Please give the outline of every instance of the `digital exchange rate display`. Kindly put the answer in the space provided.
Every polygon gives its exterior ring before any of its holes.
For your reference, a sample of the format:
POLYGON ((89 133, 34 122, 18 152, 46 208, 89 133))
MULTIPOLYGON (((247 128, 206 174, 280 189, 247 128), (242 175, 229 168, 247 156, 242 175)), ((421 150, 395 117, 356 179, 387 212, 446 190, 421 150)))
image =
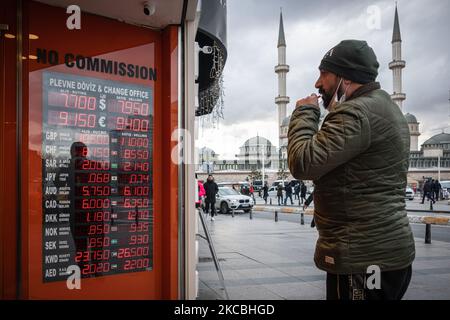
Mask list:
POLYGON ((153 261, 153 223, 152 170, 153 88, 61 73, 43 72, 42 142, 42 194, 43 222, 42 236, 43 282, 67 280, 70 265, 79 266, 82 278, 95 277, 120 273, 152 270, 153 261))

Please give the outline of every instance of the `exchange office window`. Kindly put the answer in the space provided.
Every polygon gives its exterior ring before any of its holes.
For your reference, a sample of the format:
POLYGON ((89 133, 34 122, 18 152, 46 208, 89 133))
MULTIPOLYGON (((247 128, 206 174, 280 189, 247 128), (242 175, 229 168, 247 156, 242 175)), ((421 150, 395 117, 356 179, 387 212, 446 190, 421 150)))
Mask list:
POLYGON ((152 219, 151 209, 152 125, 152 88, 65 73, 42 72, 42 129, 42 174, 43 242, 43 282, 63 280, 67 278, 65 271, 69 265, 76 264, 80 267, 82 277, 100 276, 119 273, 148 270, 152 265, 151 239, 152 219))
MULTIPOLYGON (((63 9, 30 2, 28 26, 37 39, 30 40, 25 49, 33 58, 26 61, 29 108, 26 117, 29 121, 28 134, 29 191, 28 200, 29 271, 30 293, 38 297, 46 296, 49 287, 66 294, 63 281, 67 280, 70 267, 79 267, 82 278, 99 278, 96 282, 86 281, 81 296, 88 291, 92 293, 98 288, 108 288, 106 276, 116 275, 112 283, 131 284, 137 288, 142 283, 152 283, 158 263, 154 259, 154 229, 154 199, 153 184, 154 122, 155 100, 160 89, 156 84, 159 79, 160 63, 157 53, 160 49, 160 34, 94 15, 83 14, 83 29, 71 31, 65 28, 66 14, 63 9)), ((124 290, 125 285, 116 291, 124 290)))

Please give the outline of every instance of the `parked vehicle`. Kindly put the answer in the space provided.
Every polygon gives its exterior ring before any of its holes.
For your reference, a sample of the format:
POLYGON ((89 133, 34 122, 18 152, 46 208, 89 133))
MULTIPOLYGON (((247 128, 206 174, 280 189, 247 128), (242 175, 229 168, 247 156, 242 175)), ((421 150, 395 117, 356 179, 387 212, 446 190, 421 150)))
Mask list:
POLYGON ((257 191, 261 190, 263 188, 263 184, 262 180, 254 180, 253 183, 254 190, 257 191))
POLYGON ((272 186, 268 189, 268 193, 269 197, 275 197, 276 199, 277 195, 277 186, 272 186))
POLYGON ((284 187, 285 186, 290 182, 286 180, 284 180, 275 180, 272 184, 273 187, 277 187, 279 185, 277 184, 283 183, 283 181, 284 181, 284 187))
POLYGON ((219 186, 219 191, 216 197, 216 209, 218 209, 220 213, 225 214, 233 210, 242 210, 247 213, 251 211, 254 205, 253 199, 251 197, 241 194, 233 188, 224 186, 219 186))
POLYGON ((406 199, 410 200, 414 200, 415 193, 414 192, 412 188, 408 187, 407 186, 405 193, 405 195, 406 199))
POLYGON ((241 192, 242 187, 245 185, 245 186, 249 186, 250 184, 247 182, 219 182, 221 183, 217 183, 218 187, 229 187, 237 191, 237 192, 241 192))
POLYGON ((449 199, 450 191, 450 181, 440 181, 440 182, 442 189, 442 195, 444 199, 449 199))

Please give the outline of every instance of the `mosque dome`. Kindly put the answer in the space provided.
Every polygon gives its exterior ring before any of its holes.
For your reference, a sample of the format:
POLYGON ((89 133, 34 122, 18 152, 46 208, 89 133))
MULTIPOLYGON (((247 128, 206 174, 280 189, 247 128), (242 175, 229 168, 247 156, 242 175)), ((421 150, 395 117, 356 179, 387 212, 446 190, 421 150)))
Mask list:
POLYGON ((408 113, 404 115, 406 120, 407 120, 408 125, 409 124, 414 124, 418 123, 417 120, 417 118, 412 114, 408 113))
POLYGON ((246 146, 265 145, 272 146, 272 143, 267 139, 261 136, 255 136, 245 141, 243 145, 244 147, 246 146))
POLYGON ((435 135, 432 137, 425 141, 423 145, 435 145, 446 144, 450 144, 450 134, 446 133, 442 133, 435 135))

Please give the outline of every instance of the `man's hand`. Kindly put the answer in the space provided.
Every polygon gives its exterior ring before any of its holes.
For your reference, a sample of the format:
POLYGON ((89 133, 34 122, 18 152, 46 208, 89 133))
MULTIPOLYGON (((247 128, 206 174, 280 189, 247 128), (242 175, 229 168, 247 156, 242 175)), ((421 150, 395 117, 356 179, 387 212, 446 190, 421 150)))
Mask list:
POLYGON ((319 107, 318 101, 318 97, 316 94, 312 94, 309 96, 304 98, 297 101, 296 104, 296 108, 301 106, 308 105, 312 105, 317 106, 318 109, 319 107))

